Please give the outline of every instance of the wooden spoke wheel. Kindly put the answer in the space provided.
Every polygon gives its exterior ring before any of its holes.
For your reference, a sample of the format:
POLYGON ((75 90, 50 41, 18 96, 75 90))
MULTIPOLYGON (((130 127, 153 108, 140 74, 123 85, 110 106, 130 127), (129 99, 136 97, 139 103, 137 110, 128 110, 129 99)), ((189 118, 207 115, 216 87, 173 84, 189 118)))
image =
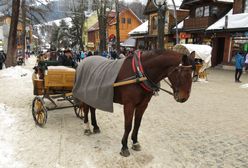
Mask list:
POLYGON ((42 127, 46 124, 47 118, 47 110, 44 104, 44 100, 43 102, 42 98, 37 96, 37 97, 34 98, 32 105, 32 112, 33 118, 35 122, 38 126, 42 127))
POLYGON ((74 106, 74 110, 77 117, 81 119, 85 119, 84 118, 83 106, 79 105, 75 105, 77 106, 74 106))

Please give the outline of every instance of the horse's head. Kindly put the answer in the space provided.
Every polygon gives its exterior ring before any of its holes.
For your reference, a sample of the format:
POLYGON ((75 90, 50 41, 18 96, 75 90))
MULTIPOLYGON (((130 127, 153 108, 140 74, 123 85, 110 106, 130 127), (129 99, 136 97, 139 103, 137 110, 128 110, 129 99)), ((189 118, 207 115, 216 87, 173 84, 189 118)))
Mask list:
POLYGON ((173 94, 176 101, 179 102, 183 103, 184 102, 189 98, 191 90, 192 80, 192 72, 193 62, 195 54, 193 51, 189 56, 185 55, 182 56, 182 59, 181 64, 174 68, 168 73, 168 77, 171 84, 171 86, 173 90, 173 94))

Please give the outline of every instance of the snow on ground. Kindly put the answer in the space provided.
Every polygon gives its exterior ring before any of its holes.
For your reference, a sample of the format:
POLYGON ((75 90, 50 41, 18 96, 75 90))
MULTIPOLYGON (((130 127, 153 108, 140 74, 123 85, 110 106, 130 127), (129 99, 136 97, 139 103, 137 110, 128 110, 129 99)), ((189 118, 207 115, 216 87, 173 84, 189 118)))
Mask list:
MULTIPOLYGON (((35 63, 35 58, 31 57, 26 63, 26 66, 10 68, 0 71, 0 168, 113 168, 184 168, 247 167, 248 163, 248 159, 247 155, 248 149, 248 112, 247 102, 248 98, 247 89, 240 88, 241 84, 234 82, 234 72, 214 69, 208 70, 208 82, 193 82, 191 97, 186 103, 181 104, 176 102, 172 97, 165 93, 161 92, 158 97, 153 97, 144 115, 141 125, 139 135, 139 141, 142 146, 142 150, 137 152, 130 149, 131 155, 127 158, 121 157, 119 154, 121 147, 121 140, 124 128, 123 113, 122 106, 118 104, 114 105, 114 113, 108 113, 97 110, 97 119, 102 133, 89 136, 83 134, 83 122, 75 116, 73 108, 57 110, 48 112, 48 121, 43 129, 35 125, 32 117, 31 108, 32 101, 35 96, 33 94, 33 87, 31 79, 32 69, 35 63)), ((241 78, 243 84, 248 83, 248 75, 244 74, 241 78)), ((162 87, 169 88, 166 84, 162 83, 162 87)), ((129 148, 131 145, 130 136, 129 138, 129 148)))

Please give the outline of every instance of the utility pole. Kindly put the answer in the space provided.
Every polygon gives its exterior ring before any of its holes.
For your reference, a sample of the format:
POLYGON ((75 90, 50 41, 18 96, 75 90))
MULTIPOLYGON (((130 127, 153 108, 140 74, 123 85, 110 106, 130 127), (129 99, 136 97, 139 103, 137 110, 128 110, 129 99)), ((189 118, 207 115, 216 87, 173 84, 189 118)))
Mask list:
POLYGON ((176 1, 172 0, 174 9, 174 15, 176 26, 176 44, 180 43, 179 42, 178 31, 178 26, 177 22, 178 24, 177 19, 177 15, 175 2, 176 1))
POLYGON ((115 0, 116 10, 116 49, 118 54, 120 54, 120 34, 119 19, 119 0, 115 0))
POLYGON ((158 48, 162 50, 164 49, 164 36, 165 20, 165 14, 166 4, 166 0, 154 0, 154 3, 158 10, 158 32, 157 36, 158 46, 159 46, 158 48))

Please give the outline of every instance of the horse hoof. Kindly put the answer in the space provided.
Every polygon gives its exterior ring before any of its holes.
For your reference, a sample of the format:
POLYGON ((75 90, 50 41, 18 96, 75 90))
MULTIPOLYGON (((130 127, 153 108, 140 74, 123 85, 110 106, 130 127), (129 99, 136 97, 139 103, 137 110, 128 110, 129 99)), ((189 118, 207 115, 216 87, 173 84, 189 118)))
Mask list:
POLYGON ((84 135, 88 135, 87 136, 91 135, 91 131, 88 129, 84 131, 84 135))
POLYGON ((126 157, 128 157, 130 154, 129 150, 127 149, 121 149, 120 155, 126 157))
POLYGON ((141 151, 141 147, 139 143, 138 142, 132 145, 132 149, 136 151, 141 151))
POLYGON ((95 134, 100 133, 100 129, 98 128, 94 129, 93 130, 93 131, 95 134))

